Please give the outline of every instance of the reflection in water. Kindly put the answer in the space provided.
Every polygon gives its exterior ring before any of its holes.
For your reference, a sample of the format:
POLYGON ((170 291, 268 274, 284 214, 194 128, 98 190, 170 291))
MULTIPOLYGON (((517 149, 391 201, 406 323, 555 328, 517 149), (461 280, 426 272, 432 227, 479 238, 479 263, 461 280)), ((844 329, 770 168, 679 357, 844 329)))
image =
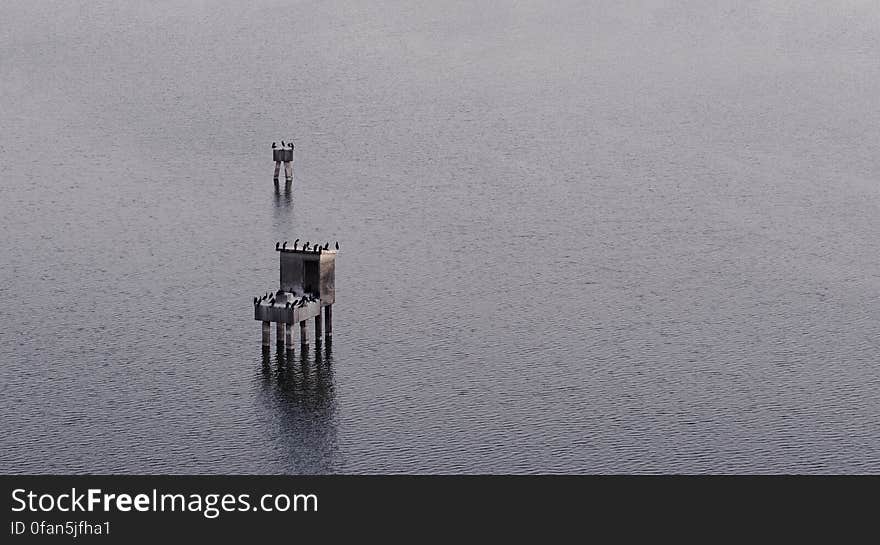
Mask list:
POLYGON ((263 399, 267 418, 274 420, 272 428, 278 432, 272 439, 277 446, 283 471, 287 473, 328 473, 338 466, 337 455, 336 403, 332 367, 332 353, 329 344, 324 349, 320 346, 298 352, 286 351, 282 348, 274 351, 263 350, 261 367, 263 399))
POLYGON ((274 184, 275 207, 282 210, 290 208, 292 203, 292 183, 284 183, 283 192, 278 181, 277 180, 274 184))

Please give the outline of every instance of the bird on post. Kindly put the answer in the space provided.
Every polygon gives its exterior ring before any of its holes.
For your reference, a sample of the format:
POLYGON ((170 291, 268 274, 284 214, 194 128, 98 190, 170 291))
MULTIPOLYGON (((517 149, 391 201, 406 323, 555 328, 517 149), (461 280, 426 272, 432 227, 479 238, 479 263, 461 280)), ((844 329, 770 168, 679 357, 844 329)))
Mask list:
POLYGON ((276 242, 276 244, 275 249, 278 250, 280 246, 280 242, 276 242))
POLYGON ((275 149, 276 149, 277 146, 276 142, 273 142, 272 144, 272 148, 275 149))
POLYGON ((289 242, 285 241, 284 242, 282 245, 282 249, 286 249, 286 247, 288 243, 289 242))
POLYGON ((297 245, 299 241, 299 239, 296 239, 294 242, 294 244, 293 249, 295 250, 297 249, 297 245))
POLYGON ((337 240, 335 244, 335 249, 338 250, 339 250, 339 244, 337 240))
POLYGON ((325 251, 329 249, 329 242, 328 242, 323 246, 323 250, 325 250, 325 251))
POLYGON ((282 147, 286 147, 286 145, 284 141, 281 141, 281 145, 282 147))
POLYGON ((310 244, 309 241, 306 241, 302 249, 304 250, 302 251, 307 251, 310 244))

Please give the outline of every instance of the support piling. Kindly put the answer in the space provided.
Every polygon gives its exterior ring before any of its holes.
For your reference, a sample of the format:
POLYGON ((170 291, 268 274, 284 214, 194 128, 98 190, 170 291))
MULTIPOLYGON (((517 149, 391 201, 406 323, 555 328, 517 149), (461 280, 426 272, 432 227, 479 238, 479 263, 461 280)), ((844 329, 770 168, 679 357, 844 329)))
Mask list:
POLYGON ((324 308, 324 333, 325 337, 328 341, 331 340, 332 334, 332 305, 326 305, 324 308))
POLYGON ((300 323, 300 339, 302 347, 308 347, 307 324, 306 320, 302 320, 300 323))
POLYGON ((271 333, 270 322, 264 321, 262 323, 262 345, 267 348, 270 344, 270 339, 271 333))

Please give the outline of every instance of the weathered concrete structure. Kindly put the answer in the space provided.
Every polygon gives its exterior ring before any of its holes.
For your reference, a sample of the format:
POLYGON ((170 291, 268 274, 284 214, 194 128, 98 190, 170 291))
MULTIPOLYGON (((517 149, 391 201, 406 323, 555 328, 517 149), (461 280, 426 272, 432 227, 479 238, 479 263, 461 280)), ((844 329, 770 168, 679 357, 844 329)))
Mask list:
POLYGON ((276 343, 293 349, 291 325, 299 323, 301 346, 308 346, 307 320, 313 317, 315 321, 315 344, 321 343, 323 337, 330 341, 332 334, 332 306, 335 302, 335 262, 337 251, 333 249, 315 251, 311 249, 277 247, 280 259, 280 289, 254 301, 254 319, 262 322, 262 343, 264 347, 270 346, 271 322, 276 323, 276 343), (322 327, 322 308, 324 322, 322 327))
POLYGON ((273 160, 275 161, 274 180, 277 182, 279 178, 280 168, 282 162, 284 162, 286 182, 291 183, 293 178, 292 165, 294 148, 292 143, 288 146, 284 146, 280 148, 273 148, 273 160))

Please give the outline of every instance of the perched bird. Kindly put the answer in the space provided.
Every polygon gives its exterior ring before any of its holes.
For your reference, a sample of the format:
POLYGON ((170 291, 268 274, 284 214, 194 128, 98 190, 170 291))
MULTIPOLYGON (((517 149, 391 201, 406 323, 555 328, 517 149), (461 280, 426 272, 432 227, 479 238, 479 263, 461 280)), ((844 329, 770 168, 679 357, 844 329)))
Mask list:
POLYGON ((286 147, 286 145, 284 141, 281 141, 281 145, 282 147, 286 147))
POLYGON ((329 248, 329 242, 328 242, 323 246, 323 250, 328 250, 329 248))
POLYGON ((338 250, 339 248, 339 244, 337 240, 335 244, 335 249, 338 250))
POLYGON ((278 250, 280 246, 280 242, 276 242, 276 244, 275 249, 278 250))
POLYGON ((303 247, 303 251, 306 251, 308 248, 310 244, 309 241, 306 241, 303 247))
POLYGON ((288 243, 289 242, 285 241, 284 242, 282 245, 282 249, 286 249, 286 247, 288 243))
POLYGON ((294 250, 296 250, 298 242, 299 242, 299 239, 296 239, 294 242, 294 250))
POLYGON ((275 149, 276 149, 277 146, 276 142, 273 142, 272 144, 272 148, 275 149))

